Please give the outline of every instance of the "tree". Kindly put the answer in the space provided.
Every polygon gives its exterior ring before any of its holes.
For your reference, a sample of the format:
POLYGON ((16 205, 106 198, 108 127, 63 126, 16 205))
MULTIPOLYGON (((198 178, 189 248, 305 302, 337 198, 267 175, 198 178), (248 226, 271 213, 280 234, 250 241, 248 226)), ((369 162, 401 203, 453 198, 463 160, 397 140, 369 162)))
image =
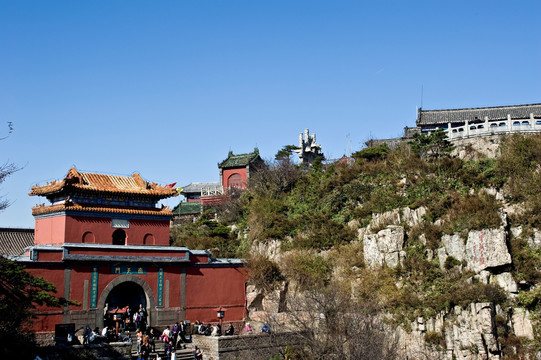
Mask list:
POLYGON ((455 147, 447 138, 447 136, 443 129, 439 128, 427 135, 426 134, 416 133, 413 136, 413 140, 409 142, 412 151, 419 153, 421 157, 436 159, 443 157, 449 156, 455 147))
POLYGON ((33 311, 37 305, 43 305, 57 307, 76 303, 54 295, 56 291, 55 286, 42 278, 33 276, 26 271, 24 267, 17 263, 4 257, 0 257, 0 345, 0 358, 7 359, 33 359, 36 346, 34 335, 29 329, 33 311))
POLYGON ((304 347, 290 353, 289 358, 316 360, 340 359, 353 360, 396 359, 398 355, 397 350, 397 339, 378 314, 378 310, 374 304, 366 302, 361 302, 352 297, 349 284, 334 281, 323 287, 319 286, 289 295, 287 299, 287 315, 282 317, 269 316, 268 321, 276 331, 293 331, 303 338, 304 347))
MULTIPOLYGON (((8 161, 0 166, 0 184, 2 184, 8 176, 21 169, 14 164, 8 161)), ((10 204, 9 200, 5 199, 5 198, 0 196, 0 212, 6 209, 10 204)), ((13 129, 12 122, 8 122, 8 134, 0 139, 3 140, 7 138, 12 133, 13 129)))
POLYGON ((284 147, 277 152, 275 156, 275 160, 280 161, 285 161, 290 162, 291 160, 291 156, 294 150, 298 149, 298 147, 293 145, 285 145, 284 147))
POLYGON ((387 144, 383 142, 383 144, 376 146, 360 150, 352 154, 352 157, 356 159, 365 159, 368 161, 372 161, 385 159, 390 150, 387 144))

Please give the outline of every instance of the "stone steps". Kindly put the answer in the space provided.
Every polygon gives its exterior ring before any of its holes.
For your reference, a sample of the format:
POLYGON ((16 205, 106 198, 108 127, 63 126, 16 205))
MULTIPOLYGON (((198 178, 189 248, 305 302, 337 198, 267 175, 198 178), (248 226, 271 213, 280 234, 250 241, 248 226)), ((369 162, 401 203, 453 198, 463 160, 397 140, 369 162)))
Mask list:
MULTIPOLYGON (((165 344, 159 339, 155 339, 155 352, 150 352, 150 359, 153 359, 158 353, 162 358, 164 360, 168 359, 165 353, 165 344)), ((187 346, 187 349, 176 349, 177 360, 190 360, 194 359, 191 347, 187 346)), ((137 338, 135 333, 130 332, 130 336, 132 340, 132 349, 131 351, 132 359, 137 359, 137 338)))

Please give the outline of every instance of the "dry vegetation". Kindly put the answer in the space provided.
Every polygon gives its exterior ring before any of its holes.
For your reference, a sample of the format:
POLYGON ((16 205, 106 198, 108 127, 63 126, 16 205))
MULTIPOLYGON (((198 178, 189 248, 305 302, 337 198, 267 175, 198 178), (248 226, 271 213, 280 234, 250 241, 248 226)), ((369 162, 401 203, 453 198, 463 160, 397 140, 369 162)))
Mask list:
MULTIPOLYGON (((333 301, 341 304, 333 308, 337 317, 322 323, 302 325, 308 329, 317 326, 318 331, 329 332, 333 323, 356 322, 348 309, 367 308, 371 313, 362 315, 367 322, 382 312, 393 315, 394 323, 407 323, 419 316, 428 317, 457 305, 464 306, 473 302, 489 302, 506 306, 508 299, 499 287, 471 281, 471 274, 462 270, 463 264, 451 258, 441 267, 436 257, 427 257, 428 252, 441 247, 441 236, 475 229, 496 228, 503 225, 499 210, 505 205, 517 205, 521 210, 509 217, 512 226, 524 225, 526 230, 541 226, 541 172, 541 136, 512 135, 503 142, 499 159, 466 160, 448 157, 448 147, 439 145, 433 150, 426 142, 392 151, 384 146, 362 150, 354 154, 356 162, 352 164, 336 163, 324 168, 320 163, 308 169, 296 166, 285 160, 273 164, 251 177, 249 188, 225 208, 234 209, 216 220, 204 219, 172 234, 174 244, 198 248, 213 248, 221 256, 249 257, 248 266, 254 284, 265 290, 273 289, 280 281, 295 284, 295 289, 306 295, 304 312, 325 313, 322 302, 333 301), (355 229, 348 225, 352 220, 364 228, 375 214, 406 207, 414 209, 423 206, 427 211, 422 223, 411 228, 406 225, 407 235, 405 241, 406 261, 395 269, 371 269, 364 265, 362 250, 355 229), (252 243, 280 239, 284 253, 279 263, 266 258, 248 255, 252 243), (504 194, 505 204, 486 192, 484 188, 491 188, 504 194), (349 292, 337 291, 337 279, 351 284, 349 292), (226 231, 233 223, 237 229, 234 234, 226 231), (340 294, 340 299, 328 299, 331 293, 340 294)), ((524 280, 534 287, 540 284, 541 253, 529 247, 524 236, 509 243, 514 265, 508 269, 517 280, 524 280)), ((320 354, 329 354, 327 358, 339 358, 344 355, 337 350, 350 346, 338 333, 333 340, 312 333, 312 341, 323 341, 308 347, 311 354, 301 354, 306 358, 318 359, 320 354)), ((541 306, 541 290, 521 292, 518 304, 538 313, 541 306)), ((441 339, 433 333, 428 340, 436 346, 441 346, 441 339)), ((295 304, 290 303, 289 311, 295 313, 295 304)), ((502 340, 512 342, 512 334, 502 340)), ((348 354, 361 354, 352 348, 348 354)), ((372 358, 385 358, 372 354, 372 358)))

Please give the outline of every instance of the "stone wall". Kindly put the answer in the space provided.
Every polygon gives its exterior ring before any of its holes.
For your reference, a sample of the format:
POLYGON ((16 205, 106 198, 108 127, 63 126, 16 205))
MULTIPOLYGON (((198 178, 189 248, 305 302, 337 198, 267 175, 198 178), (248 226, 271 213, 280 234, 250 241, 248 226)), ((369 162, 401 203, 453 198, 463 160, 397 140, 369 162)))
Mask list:
POLYGON ((204 360, 234 360, 239 359, 262 360, 266 360, 275 355, 283 352, 286 346, 294 347, 302 343, 302 339, 298 334, 292 333, 278 333, 276 334, 264 334, 244 335, 222 336, 218 337, 195 335, 193 337, 193 344, 200 347, 204 356, 204 360))
POLYGON ((49 346, 40 348, 38 355, 45 360, 56 360, 72 358, 83 358, 88 359, 93 358, 101 360, 130 360, 132 359, 131 355, 132 343, 118 342, 120 343, 98 344, 65 346, 49 346))

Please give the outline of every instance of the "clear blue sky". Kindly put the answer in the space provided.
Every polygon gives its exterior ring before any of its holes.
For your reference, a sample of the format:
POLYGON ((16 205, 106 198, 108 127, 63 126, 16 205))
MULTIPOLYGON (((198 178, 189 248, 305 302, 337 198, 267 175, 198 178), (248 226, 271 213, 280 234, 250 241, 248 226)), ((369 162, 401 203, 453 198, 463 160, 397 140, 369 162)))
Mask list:
MULTIPOLYGON (((423 90, 423 109, 435 109, 541 103, 541 1, 402 1, 288 0, 259 1, 249 0, 196 1, 49 1, 0 0, 0 136, 7 132, 7 121, 13 122, 14 131, 7 140, 0 141, 0 162, 14 162, 24 168, 0 184, 0 193, 14 203, 0 215, 0 226, 33 227, 32 206, 47 199, 27 196, 31 185, 64 177, 72 165, 83 171, 128 175, 138 171, 146 180, 183 185, 193 182, 218 181, 217 163, 225 158, 229 150, 242 154, 259 147, 262 157, 269 160, 285 144, 297 144, 298 134, 308 127, 330 159, 361 148, 367 139, 399 136, 405 125, 413 126, 423 90)), ((179 198, 166 202, 175 205, 179 198)))

